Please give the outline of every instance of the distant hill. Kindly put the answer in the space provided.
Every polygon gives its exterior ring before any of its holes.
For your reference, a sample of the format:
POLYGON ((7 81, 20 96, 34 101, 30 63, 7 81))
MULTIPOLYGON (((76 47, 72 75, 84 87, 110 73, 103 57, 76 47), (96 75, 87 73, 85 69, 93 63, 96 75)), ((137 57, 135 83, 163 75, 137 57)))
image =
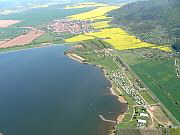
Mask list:
POLYGON ((167 44, 172 45, 172 46, 175 50, 180 51, 180 0, 150 0, 146 1, 141 1, 128 4, 118 9, 109 12, 109 16, 115 17, 114 18, 113 23, 120 26, 126 30, 131 34, 132 34, 141 39, 144 41, 161 45, 167 44))

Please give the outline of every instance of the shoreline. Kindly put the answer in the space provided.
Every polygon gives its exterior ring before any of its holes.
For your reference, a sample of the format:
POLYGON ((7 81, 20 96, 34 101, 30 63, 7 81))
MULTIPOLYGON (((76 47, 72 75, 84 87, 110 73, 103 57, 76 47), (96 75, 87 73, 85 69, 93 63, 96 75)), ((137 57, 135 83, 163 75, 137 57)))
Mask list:
MULTIPOLYGON (((111 95, 118 97, 117 98, 118 102, 122 103, 123 104, 127 104, 127 102, 123 96, 119 96, 114 89, 115 88, 119 90, 119 92, 121 92, 117 86, 114 86, 112 81, 110 80, 109 79, 107 75, 105 74, 107 73, 106 68, 105 70, 102 66, 98 65, 95 65, 88 62, 84 62, 85 59, 86 61, 86 59, 76 54, 72 53, 68 53, 64 55, 66 55, 66 56, 82 64, 88 64, 94 66, 95 66, 101 70, 107 79, 108 80, 110 81, 111 85, 110 90, 109 88, 111 95)), ((123 114, 118 115, 117 119, 116 120, 117 124, 116 125, 120 123, 122 123, 123 119, 127 112, 127 109, 124 113, 123 111, 123 114)), ((112 129, 110 133, 108 134, 111 135, 115 135, 114 131, 116 131, 116 129, 112 129)))
MULTIPOLYGON (((26 46, 28 47, 20 49, 9 50, 5 51, 7 50, 3 51, 4 50, 1 51, 0 49, 0 54, 10 53, 15 52, 28 50, 40 48, 50 47, 52 45, 47 44, 49 45, 45 45, 33 47, 26 46)), ((23 47, 23 46, 22 45, 22 47, 23 47)), ((13 47, 12 46, 12 48, 13 48, 13 47)), ((5 47, 5 49, 6 49, 6 48, 5 47)), ((8 49, 8 48, 7 47, 7 49, 8 49)))
MULTIPOLYGON (((124 104, 127 104, 127 102, 124 98, 123 96, 119 96, 113 88, 113 85, 110 89, 112 95, 116 96, 118 99, 118 101, 124 104)), ((117 118, 117 123, 119 123, 117 124, 122 123, 123 120, 125 115, 126 115, 127 111, 123 112, 125 113, 119 115, 117 118)), ((114 87, 117 89, 117 86, 114 87)), ((112 82, 111 83, 112 85, 112 82)), ((120 90, 119 89, 119 91, 120 91, 120 90)))
MULTIPOLYGON (((122 103, 127 103, 127 102, 124 98, 123 96, 119 96, 115 91, 112 86, 110 89, 112 95, 113 95, 117 96, 119 101, 122 103)), ((116 85, 115 87, 117 88, 116 85)), ((111 83, 112 85, 112 82, 111 83)), ((120 91, 120 90, 119 89, 119 91, 120 91)))
POLYGON ((84 64, 84 61, 85 59, 81 57, 76 54, 72 53, 69 53, 65 54, 66 56, 82 64, 84 64))
POLYGON ((40 46, 34 46, 32 47, 28 45, 26 46, 27 45, 22 46, 18 46, 6 48, 0 48, 0 53, 1 54, 14 52, 27 50, 41 48, 53 46, 63 45, 62 44, 66 46, 67 45, 72 44, 70 43, 55 44, 45 43, 43 44, 37 44, 40 46), (15 48, 17 47, 25 47, 23 48, 15 48), (1 49, 7 49, 7 50, 2 50, 1 49), (8 50, 9 49, 11 49, 13 50, 8 50))

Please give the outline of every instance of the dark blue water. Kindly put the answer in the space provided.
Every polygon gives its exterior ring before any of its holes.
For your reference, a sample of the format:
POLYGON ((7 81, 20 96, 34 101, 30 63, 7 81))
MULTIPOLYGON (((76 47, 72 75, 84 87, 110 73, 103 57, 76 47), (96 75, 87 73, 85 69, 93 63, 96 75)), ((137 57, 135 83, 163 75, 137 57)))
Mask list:
POLYGON ((105 78, 102 72, 98 68, 88 65, 81 64, 65 56, 64 55, 64 51, 68 49, 68 47, 62 46, 53 46, 55 47, 38 48, 34 49, 8 53, 4 54, 0 54, 0 131, 5 135, 100 135, 104 135, 107 130, 112 127, 107 123, 102 122, 98 115, 101 114, 108 118, 115 119, 116 116, 109 114, 109 112, 123 112, 125 107, 117 101, 116 97, 110 95, 109 89, 110 85, 109 81, 105 78))

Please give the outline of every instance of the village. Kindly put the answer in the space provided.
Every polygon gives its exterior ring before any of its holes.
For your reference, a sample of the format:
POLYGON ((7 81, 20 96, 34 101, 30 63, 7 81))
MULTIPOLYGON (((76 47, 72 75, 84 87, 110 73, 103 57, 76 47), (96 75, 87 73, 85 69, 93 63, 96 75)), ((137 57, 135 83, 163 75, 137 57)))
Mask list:
POLYGON ((174 64, 177 77, 180 78, 180 60, 176 58, 174 64))
POLYGON ((51 24, 47 24, 49 25, 45 26, 48 30, 52 30, 53 32, 60 33, 64 33, 79 34, 91 32, 93 31, 93 27, 92 27, 89 25, 93 22, 86 20, 75 20, 63 19, 61 20, 53 20, 55 21, 51 24))

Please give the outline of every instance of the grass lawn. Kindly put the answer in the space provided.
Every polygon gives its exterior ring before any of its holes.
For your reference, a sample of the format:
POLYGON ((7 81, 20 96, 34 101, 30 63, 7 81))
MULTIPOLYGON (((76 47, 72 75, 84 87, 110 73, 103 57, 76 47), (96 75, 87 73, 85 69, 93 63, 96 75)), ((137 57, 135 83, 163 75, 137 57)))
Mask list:
POLYGON ((89 62, 95 65, 99 65, 106 69, 107 71, 111 72, 113 70, 117 70, 119 67, 114 63, 112 59, 113 59, 113 56, 105 56, 104 58, 103 54, 89 53, 88 52, 86 53, 81 51, 77 52, 76 50, 76 54, 80 55, 81 56, 87 60, 89 62))
POLYGON ((143 96, 143 97, 146 101, 148 104, 155 104, 156 103, 154 99, 153 101, 153 99, 148 93, 146 90, 142 90, 138 93, 142 94, 140 95, 143 96))
POLYGON ((93 64, 97 64, 100 65, 109 71, 116 70, 118 69, 118 66, 114 63, 112 59, 114 58, 112 57, 105 57, 104 59, 98 60, 92 62, 93 64))
POLYGON ((44 43, 51 43, 49 42, 54 41, 58 40, 55 38, 55 34, 51 33, 46 33, 44 34, 38 38, 33 41, 33 42, 37 44, 44 43))
POLYGON ((180 135, 180 128, 171 128, 170 131, 170 135, 180 135))
POLYGON ((115 56, 104 56, 104 52, 102 52, 96 53, 92 51, 95 49, 101 49, 105 47, 103 46, 109 46, 103 42, 105 41, 99 41, 98 39, 94 39, 86 42, 83 42, 83 47, 85 48, 81 49, 76 49, 76 52, 75 53, 81 56, 87 60, 89 62, 93 64, 102 66, 104 68, 109 72, 111 72, 113 70, 117 70, 119 67, 114 63, 113 58, 115 56))
POLYGON ((117 128, 117 129, 126 128, 136 128, 137 126, 137 122, 138 121, 134 120, 126 123, 120 123, 117 128))

